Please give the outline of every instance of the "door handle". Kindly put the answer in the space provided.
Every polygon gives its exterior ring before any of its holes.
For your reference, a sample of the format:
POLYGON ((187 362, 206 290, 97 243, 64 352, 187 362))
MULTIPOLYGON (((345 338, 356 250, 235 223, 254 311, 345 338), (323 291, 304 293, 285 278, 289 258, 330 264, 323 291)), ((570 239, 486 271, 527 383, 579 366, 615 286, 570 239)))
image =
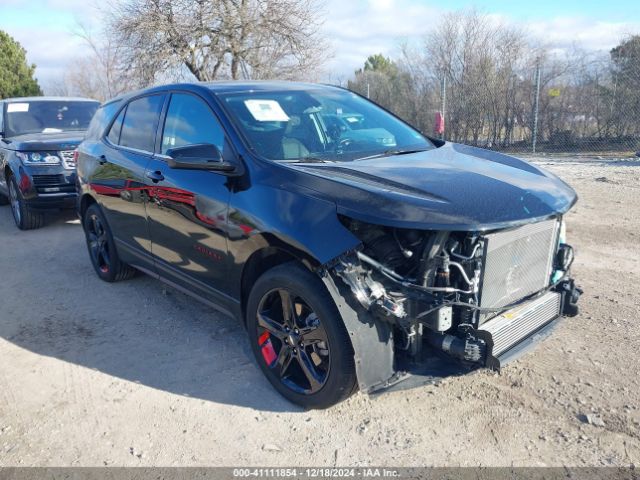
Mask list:
POLYGON ((105 155, 100 155, 98 161, 99 165, 106 165, 104 164, 108 163, 107 159, 105 155))
POLYGON ((155 183, 157 183, 161 181, 165 178, 161 171, 147 171, 146 173, 146 177, 153 181, 155 183))

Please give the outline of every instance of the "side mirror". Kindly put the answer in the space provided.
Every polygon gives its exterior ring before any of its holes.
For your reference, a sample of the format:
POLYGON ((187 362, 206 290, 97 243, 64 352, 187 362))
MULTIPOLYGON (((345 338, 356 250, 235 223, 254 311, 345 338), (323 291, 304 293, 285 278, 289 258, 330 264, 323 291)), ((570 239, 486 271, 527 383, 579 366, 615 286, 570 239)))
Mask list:
POLYGON ((205 170, 225 172, 232 172, 237 168, 233 164, 223 161, 221 153, 217 147, 212 144, 198 144, 194 145, 189 145, 170 149, 165 153, 168 157, 167 162, 170 168, 177 169, 186 169, 205 170))

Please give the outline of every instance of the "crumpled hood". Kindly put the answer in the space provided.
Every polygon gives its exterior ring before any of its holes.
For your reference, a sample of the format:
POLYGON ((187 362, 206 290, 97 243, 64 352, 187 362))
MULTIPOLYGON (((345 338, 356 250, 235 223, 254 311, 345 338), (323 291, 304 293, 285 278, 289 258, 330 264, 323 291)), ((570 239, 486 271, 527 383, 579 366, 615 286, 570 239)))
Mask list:
POLYGON ((56 151, 71 150, 75 149, 84 138, 85 131, 66 131, 68 132, 48 133, 38 133, 28 134, 11 137, 5 140, 8 144, 7 147, 12 150, 19 151, 56 151))
POLYGON ((528 223, 564 213, 576 202, 577 196, 574 190, 553 174, 522 160, 498 153, 458 144, 447 143, 442 147, 424 152, 358 161, 327 164, 294 164, 291 168, 310 174, 316 178, 301 180, 304 185, 333 200, 337 205, 338 213, 370 223, 405 228, 440 229, 469 231, 497 229, 528 223))

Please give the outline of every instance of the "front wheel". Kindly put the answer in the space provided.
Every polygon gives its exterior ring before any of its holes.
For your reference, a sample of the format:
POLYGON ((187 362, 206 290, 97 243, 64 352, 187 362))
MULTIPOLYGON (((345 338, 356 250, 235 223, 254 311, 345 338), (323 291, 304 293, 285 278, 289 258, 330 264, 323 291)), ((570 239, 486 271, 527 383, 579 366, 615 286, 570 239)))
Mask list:
POLYGON ((306 408, 327 408, 349 397, 357 387, 352 346, 338 310, 322 282, 315 274, 295 263, 287 263, 267 271, 254 285, 247 304, 247 324, 251 345, 259 366, 270 382, 285 398, 306 408))
POLYGON ((16 226, 21 230, 29 230, 41 228, 44 224, 44 216, 42 213, 32 211, 27 205, 20 191, 15 178, 11 176, 8 181, 9 197, 13 216, 16 226))

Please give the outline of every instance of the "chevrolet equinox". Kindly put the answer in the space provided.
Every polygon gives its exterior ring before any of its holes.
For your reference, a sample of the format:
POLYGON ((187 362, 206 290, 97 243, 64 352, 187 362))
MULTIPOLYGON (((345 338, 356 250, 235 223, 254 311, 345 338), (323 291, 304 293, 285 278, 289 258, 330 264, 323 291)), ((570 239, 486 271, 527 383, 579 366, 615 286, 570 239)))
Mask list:
POLYGON ((429 138, 367 99, 341 88, 311 84, 276 82, 224 82, 161 86, 125 95, 105 103, 97 112, 78 151, 78 204, 91 261, 98 276, 108 282, 124 280, 140 270, 244 322, 258 365, 274 387, 289 400, 308 408, 324 408, 343 400, 358 389, 368 393, 411 386, 481 367, 498 369, 547 335, 562 316, 576 315, 579 291, 569 273, 574 251, 566 242, 564 215, 577 201, 576 193, 556 176, 526 161, 490 151, 429 138))

